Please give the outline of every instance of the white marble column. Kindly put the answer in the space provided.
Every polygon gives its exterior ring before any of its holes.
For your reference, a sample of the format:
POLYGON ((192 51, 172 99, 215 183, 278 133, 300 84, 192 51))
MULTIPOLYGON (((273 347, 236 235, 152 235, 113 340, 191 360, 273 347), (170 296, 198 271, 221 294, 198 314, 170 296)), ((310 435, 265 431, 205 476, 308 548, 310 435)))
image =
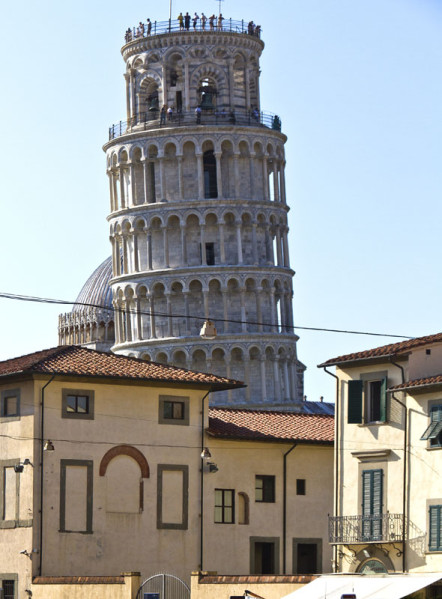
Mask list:
POLYGON ((137 333, 137 340, 140 340, 139 341, 143 339, 143 326, 142 321, 141 306, 141 302, 139 298, 138 298, 134 301, 136 301, 136 319, 137 327, 136 325, 137 333))
POLYGON ((122 240, 123 260, 123 273, 121 274, 128 274, 128 269, 129 271, 128 264, 128 259, 127 240, 127 236, 123 233, 122 240))
POLYGON ((144 203, 149 203, 149 197, 148 193, 149 185, 148 160, 144 159, 142 163, 143 165, 143 171, 144 193, 144 203))
POLYGON ((200 236, 201 256, 201 262, 202 266, 206 266, 207 264, 206 248, 205 241, 205 224, 201 224, 200 227, 200 236))
POLYGON ((179 155, 177 156, 178 168, 178 177, 179 193, 178 191, 179 197, 179 201, 185 200, 184 199, 184 191, 183 170, 182 164, 183 160, 183 156, 179 155))
POLYGON ((241 328, 243 333, 246 333, 248 329, 247 327, 246 318, 245 297, 246 290, 243 286, 240 289, 240 295, 241 317, 241 328))
POLYGON ((137 230, 132 231, 133 239, 133 249, 134 271, 139 273, 140 269, 140 263, 139 248, 137 230))
POLYGON ((120 199, 121 207, 122 209, 126 208, 126 200, 124 184, 124 171, 123 167, 119 164, 119 175, 120 195, 120 199))
POLYGON ((184 299, 185 315, 185 320, 186 336, 190 335, 190 327, 189 306, 189 292, 187 291, 188 292, 183 292, 184 299))
POLYGON ((289 250, 288 243, 288 227, 284 227, 282 230, 282 239, 284 255, 284 266, 290 268, 289 250))
POLYGON ((169 337, 173 337, 173 324, 172 311, 171 296, 170 292, 166 292, 167 315, 168 321, 168 335, 169 337))
POLYGON ((198 187, 198 195, 199 199, 204 199, 205 195, 204 188, 204 172, 203 159, 203 155, 202 153, 200 154, 196 154, 197 165, 198 187))
POLYGON ((186 266, 187 264, 187 253, 186 232, 186 225, 181 223, 180 222, 181 243, 181 254, 182 258, 181 262, 182 266, 186 266))
POLYGON ((219 222, 219 230, 220 250, 220 256, 221 264, 225 264, 226 262, 225 250, 224 231, 224 224, 223 222, 219 222))
POLYGON ((130 178, 129 185, 129 201, 128 206, 130 207, 135 205, 135 170, 132 161, 129 165, 129 174, 130 178))
POLYGON ((274 202, 279 202, 279 195, 278 174, 278 168, 276 158, 273 158, 272 164, 273 176, 274 199, 274 202))
POLYGON ((278 224, 276 227, 276 240, 277 260, 277 265, 279 266, 283 266, 282 256, 281 245, 281 237, 280 228, 278 224))
POLYGON ((279 363, 278 365, 279 360, 277 356, 274 356, 273 360, 274 378, 274 385, 275 395, 274 399, 279 400, 281 395, 280 388, 280 386, 279 363))
POLYGON ((191 108, 190 99, 190 94, 189 89, 190 91, 189 78, 189 65, 186 59, 183 61, 184 67, 184 98, 185 110, 186 112, 190 112, 191 108))
POLYGON ((286 162, 281 160, 280 165, 280 190, 281 200, 285 205, 287 202, 286 194, 285 177, 285 166, 286 162))
POLYGON ((265 202, 270 200, 269 187, 269 177, 267 159, 266 155, 264 155, 262 163, 263 169, 263 184, 264 198, 265 202))
POLYGON ((241 222, 237 222, 236 224, 237 242, 237 246, 238 264, 242 264, 243 262, 242 240, 241 237, 241 222))
POLYGON ((168 230, 167 226, 164 226, 160 228, 162 228, 163 236, 163 244, 164 262, 163 264, 164 268, 169 268, 169 245, 168 234, 168 230))
POLYGON ((160 179, 161 190, 160 191, 160 201, 164 202, 168 201, 166 199, 166 181, 164 163, 164 157, 160 157, 159 159, 160 179))
POLYGON ((152 270, 152 235, 150 229, 145 229, 146 233, 146 254, 147 252, 146 261, 146 270, 152 270))
POLYGON ((154 298, 153 294, 151 294, 147 296, 147 300, 149 308, 150 314, 150 337, 152 338, 157 338, 156 331, 155 314, 154 309, 155 311, 155 305, 154 298))
POLYGON ((229 332, 229 322, 227 322, 228 318, 228 289, 226 288, 222 288, 221 290, 223 301, 223 330, 224 334, 229 332))
POLYGON ((252 248, 253 264, 256 266, 259 262, 258 257, 257 236, 257 225, 256 223, 252 223, 252 248))
POLYGON ((262 399, 264 402, 267 401, 267 386, 266 365, 266 359, 265 355, 260 357, 261 377, 261 385, 262 399))
POLYGON ((262 312, 262 294, 263 292, 262 287, 258 287, 256 291, 256 296, 257 314, 258 328, 258 332, 263 332, 263 327, 262 323, 263 319, 262 312))
POLYGON ((240 154, 236 153, 235 152, 233 156, 234 168, 234 187, 235 199, 239 198, 240 194, 239 187, 240 187, 239 166, 239 158, 240 154))
POLYGON ((221 159, 221 153, 215 153, 216 165, 217 187, 217 198, 219 199, 224 197, 223 195, 222 180, 221 159))

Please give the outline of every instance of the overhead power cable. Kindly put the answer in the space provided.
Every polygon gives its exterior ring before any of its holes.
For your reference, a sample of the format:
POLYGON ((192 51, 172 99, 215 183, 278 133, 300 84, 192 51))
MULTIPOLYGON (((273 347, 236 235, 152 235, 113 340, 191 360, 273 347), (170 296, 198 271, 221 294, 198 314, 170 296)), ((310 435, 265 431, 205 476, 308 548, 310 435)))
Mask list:
MULTIPOLYGON (((208 319, 204 316, 189 315, 146 310, 137 310, 122 308, 110 308, 106 305, 57 299, 0 292, 0 298, 22 301, 40 303, 89 307, 126 314, 141 314, 147 316, 155 316, 169 318, 188 318, 204 322, 208 319)), ((290 325, 283 323, 276 324, 268 322, 247 321, 235 319, 213 318, 209 317, 214 323, 219 322, 241 324, 270 327, 278 330, 282 329, 303 330, 360 335, 396 338, 405 339, 412 339, 415 338, 411 336, 386 333, 319 327, 312 327, 296 325, 290 325)))

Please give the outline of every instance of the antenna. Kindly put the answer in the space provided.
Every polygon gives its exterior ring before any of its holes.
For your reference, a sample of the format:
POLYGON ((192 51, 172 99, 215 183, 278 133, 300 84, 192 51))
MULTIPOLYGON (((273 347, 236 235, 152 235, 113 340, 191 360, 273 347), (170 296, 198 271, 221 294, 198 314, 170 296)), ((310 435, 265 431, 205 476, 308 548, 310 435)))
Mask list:
POLYGON ((224 0, 216 0, 214 1, 218 2, 219 7, 218 12, 218 14, 221 14, 221 2, 224 2, 224 0))

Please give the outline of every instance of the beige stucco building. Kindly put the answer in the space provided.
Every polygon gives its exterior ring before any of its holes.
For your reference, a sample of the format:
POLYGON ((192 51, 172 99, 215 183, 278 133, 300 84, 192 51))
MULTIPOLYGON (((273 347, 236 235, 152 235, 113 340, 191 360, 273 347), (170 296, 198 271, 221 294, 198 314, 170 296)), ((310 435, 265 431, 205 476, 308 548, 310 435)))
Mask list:
POLYGON ((281 574, 312 573, 330 569, 331 555, 326 541, 327 519, 332 501, 333 416, 208 408, 209 394, 242 387, 242 382, 74 346, 64 346, 32 354, 0 363, 1 420, 0 425, 0 583, 5 599, 24 597, 26 588, 36 597, 93 596, 109 584, 109 596, 121 599, 133 596, 141 582, 156 572, 169 572, 189 583, 191 571, 207 570, 231 574, 281 574))
MULTIPOLYGON (((326 368, 336 365, 337 387, 335 456, 335 514, 330 519, 330 541, 335 549, 335 571, 361 573, 425 573, 442 572, 442 480, 440 476, 440 453, 442 449, 442 333, 334 358, 320 365, 326 368)), ((436 584, 422 591, 420 597, 442 597, 442 588, 436 584)))

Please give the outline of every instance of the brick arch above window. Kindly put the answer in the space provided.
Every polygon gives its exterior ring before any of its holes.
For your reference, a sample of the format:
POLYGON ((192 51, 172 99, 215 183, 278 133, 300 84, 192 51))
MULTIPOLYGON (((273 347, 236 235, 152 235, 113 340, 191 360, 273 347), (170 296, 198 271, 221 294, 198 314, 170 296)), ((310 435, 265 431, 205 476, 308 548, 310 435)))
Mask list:
POLYGON ((111 460, 116 457, 122 455, 131 457, 137 462, 141 470, 142 478, 150 478, 150 471, 148 463, 145 457, 139 450, 132 446, 126 445, 120 445, 110 449, 103 457, 100 463, 99 472, 99 476, 105 476, 107 468, 111 460))

